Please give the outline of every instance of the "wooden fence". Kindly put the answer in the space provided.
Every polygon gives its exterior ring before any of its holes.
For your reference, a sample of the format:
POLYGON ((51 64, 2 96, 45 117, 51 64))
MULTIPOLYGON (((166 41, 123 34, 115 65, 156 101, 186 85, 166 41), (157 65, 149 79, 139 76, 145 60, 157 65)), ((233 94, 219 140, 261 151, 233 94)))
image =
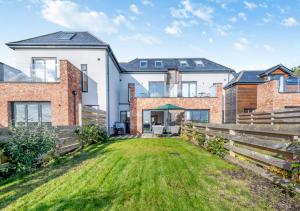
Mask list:
POLYGON ((268 124, 272 125, 279 124, 300 124, 300 110, 299 108, 297 109, 288 109, 280 110, 272 112, 263 112, 243 113, 238 115, 238 118, 237 123, 240 124, 268 124))
POLYGON ((225 146, 229 151, 229 155, 236 157, 241 157, 247 159, 247 160, 267 169, 274 167, 287 171, 291 170, 291 165, 296 162, 299 162, 300 148, 299 142, 300 132, 300 128, 289 128, 289 130, 281 130, 277 127, 275 130, 274 126, 248 125, 225 125, 203 124, 193 124, 191 128, 185 124, 182 129, 190 138, 190 140, 195 141, 193 137, 195 132, 197 132, 205 134, 207 138, 219 136, 224 138, 226 141, 225 146))
POLYGON ((97 123, 103 126, 105 125, 106 117, 106 112, 92 107, 86 106, 84 106, 80 105, 79 108, 80 112, 79 113, 79 125, 84 125, 93 123, 97 123))
MULTIPOLYGON (((75 127, 64 126, 54 127, 58 137, 58 140, 56 144, 56 149, 58 154, 60 155, 65 154, 74 150, 81 148, 82 146, 78 136, 74 133, 75 127)), ((2 147, 7 141, 10 135, 9 129, 5 128, 0 128, 0 164, 5 163, 8 161, 5 157, 1 151, 2 147)))

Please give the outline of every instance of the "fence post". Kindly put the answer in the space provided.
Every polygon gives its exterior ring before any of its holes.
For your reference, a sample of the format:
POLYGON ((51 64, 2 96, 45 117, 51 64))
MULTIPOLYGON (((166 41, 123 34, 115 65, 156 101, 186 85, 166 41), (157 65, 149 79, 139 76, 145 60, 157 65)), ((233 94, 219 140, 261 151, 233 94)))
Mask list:
POLYGON ((83 107, 81 103, 78 105, 79 117, 78 116, 79 120, 78 118, 79 121, 79 126, 82 126, 82 111, 83 107))
POLYGON ((273 111, 271 114, 271 125, 274 125, 275 115, 273 111))
MULTIPOLYGON (((235 152, 232 151, 232 149, 234 145, 234 141, 233 140, 229 140, 229 155, 233 157, 235 157, 235 152)), ((229 131, 230 136, 231 135, 236 135, 236 131, 231 129, 229 131)))
POLYGON ((249 124, 253 125, 254 124, 253 119, 253 113, 251 113, 251 123, 249 124))

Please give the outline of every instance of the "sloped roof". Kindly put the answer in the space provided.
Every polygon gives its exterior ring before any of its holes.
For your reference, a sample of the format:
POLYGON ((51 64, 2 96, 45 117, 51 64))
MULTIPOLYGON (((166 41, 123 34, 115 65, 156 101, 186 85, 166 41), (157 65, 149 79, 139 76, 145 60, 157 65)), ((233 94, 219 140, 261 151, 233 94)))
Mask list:
POLYGON ((177 69, 181 71, 190 72, 206 72, 227 73, 231 73, 235 74, 235 71, 232 69, 214 62, 204 58, 138 58, 126 63, 120 63, 121 66, 124 72, 165 72, 169 69, 177 69), (140 67, 140 62, 143 61, 147 61, 148 64, 147 67, 143 68, 140 67), (186 61, 188 65, 184 67, 179 65, 181 60, 186 61), (156 67, 155 64, 156 61, 161 61, 163 65, 161 66, 163 67, 156 67), (197 60, 198 64, 197 66, 196 62, 197 60))
POLYGON ((90 33, 88 32, 70 32, 60 31, 53 33, 44 35, 23 40, 7 43, 8 46, 13 49, 25 47, 51 46, 66 46, 87 47, 92 47, 108 46, 108 44, 99 39, 90 33), (67 38, 69 37, 70 39, 67 38))
POLYGON ((245 71, 242 71, 236 74, 238 75, 230 81, 224 88, 228 88, 234 85, 239 84, 255 84, 264 83, 264 80, 261 79, 259 75, 263 73, 265 71, 256 71, 249 70, 245 71))
POLYGON ((262 76, 266 76, 275 71, 278 69, 280 69, 290 75, 293 75, 292 71, 283 65, 282 64, 278 64, 280 65, 277 65, 266 70, 262 73, 260 74, 261 78, 262 76))

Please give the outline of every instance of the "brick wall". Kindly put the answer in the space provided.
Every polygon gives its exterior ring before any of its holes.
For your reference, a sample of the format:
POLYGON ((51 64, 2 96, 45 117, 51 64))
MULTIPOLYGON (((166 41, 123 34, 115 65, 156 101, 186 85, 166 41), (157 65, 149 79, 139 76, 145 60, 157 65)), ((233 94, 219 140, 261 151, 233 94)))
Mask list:
POLYGON ((262 112, 269 112, 274 110, 278 110, 282 109, 287 106, 300 106, 300 93, 279 93, 279 81, 277 80, 272 80, 274 81, 270 81, 263 84, 258 85, 257 92, 257 110, 255 111, 262 112))
POLYGON ((222 123, 222 84, 217 84, 217 97, 189 98, 135 98, 133 90, 134 88, 134 84, 130 84, 130 90, 131 95, 130 106, 130 120, 131 134, 142 134, 142 111, 145 109, 150 109, 167 104, 173 104, 177 106, 182 107, 186 109, 210 109, 210 123, 222 123))
MULTIPOLYGON (((66 60, 60 60, 60 82, 48 83, 30 83, 26 82, 20 83, 0 83, 0 127, 8 127, 11 123, 11 102, 20 101, 47 101, 51 102, 52 118, 52 125, 56 126, 59 125, 74 125, 74 116, 73 109, 74 107, 72 91, 74 91, 78 94, 76 96, 77 110, 78 108, 78 104, 82 102, 81 83, 81 72, 74 66, 66 60)), ((76 121, 78 124, 78 110, 76 115, 77 115, 76 121)))

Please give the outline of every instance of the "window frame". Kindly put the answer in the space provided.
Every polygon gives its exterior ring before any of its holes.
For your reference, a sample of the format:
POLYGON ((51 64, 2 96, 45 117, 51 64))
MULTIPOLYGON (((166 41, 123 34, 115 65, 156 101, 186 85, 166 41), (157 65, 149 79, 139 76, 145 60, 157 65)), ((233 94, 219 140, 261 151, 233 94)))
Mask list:
POLYGON ((184 97, 188 98, 192 98, 197 97, 197 81, 182 81, 181 86, 181 96, 184 97), (186 97, 187 96, 183 96, 183 84, 188 84, 188 96, 186 97), (191 96, 191 89, 190 85, 192 84, 195 84, 195 96, 191 96))
POLYGON ((163 68, 164 65, 163 64, 162 60, 156 60, 155 63, 155 68, 163 68), (158 63, 162 64, 159 66, 156 64, 158 63))
POLYGON ((82 91, 83 93, 87 93, 89 89, 89 85, 88 70, 88 64, 81 64, 80 66, 81 70, 80 68, 81 72, 81 81, 82 91), (86 76, 86 80, 87 84, 86 90, 83 88, 85 88, 84 85, 84 76, 86 76), (86 70, 83 70, 83 66, 85 65, 86 66, 86 70))
MULTIPOLYGON (((36 72, 34 70, 35 60, 44 60, 45 65, 46 64, 46 60, 55 60, 55 75, 56 77, 54 82, 50 82, 51 83, 54 83, 59 81, 60 79, 60 69, 58 67, 58 62, 57 57, 32 57, 31 60, 30 77, 35 79, 36 81, 36 72)), ((47 79, 46 65, 44 67, 44 77, 42 81, 42 82, 47 83, 49 83, 49 82, 47 79)))
POLYGON ((139 63, 139 65, 140 69, 144 69, 148 68, 148 60, 141 60, 139 63), (145 64, 145 66, 142 66, 143 61, 145 64))
POLYGON ((210 123, 210 109, 189 109, 185 110, 185 120, 188 121, 196 122, 205 123, 210 123), (201 113, 200 114, 200 121, 194 120, 191 118, 191 120, 187 120, 186 116, 186 112, 198 112, 196 111, 202 112, 205 111, 207 112, 207 118, 208 116, 207 121, 208 122, 201 122, 201 113))
POLYGON ((194 60, 194 61, 196 65, 196 67, 204 67, 204 64, 202 60, 194 60))
POLYGON ((155 98, 158 98, 166 97, 166 86, 164 81, 149 81, 148 83, 148 87, 149 97, 153 98, 157 97, 155 98), (163 92, 162 96, 151 96, 150 88, 150 84, 154 84, 154 83, 158 84, 162 84, 163 86, 163 92))
POLYGON ((188 61, 186 60, 180 60, 179 63, 180 63, 180 67, 189 67, 188 61), (184 64, 186 65, 183 65, 184 64))
POLYGON ((24 126, 26 126, 27 127, 29 122, 28 115, 28 105, 31 104, 37 104, 38 108, 38 123, 37 121, 38 126, 42 126, 43 124, 44 123, 49 123, 51 127, 52 125, 52 105, 50 101, 13 101, 15 102, 11 102, 11 122, 13 126, 18 126, 16 123, 15 112, 16 104, 19 104, 24 105, 24 126), (42 104, 44 104, 46 103, 50 105, 51 119, 51 121, 50 122, 43 122, 43 111, 42 104))

